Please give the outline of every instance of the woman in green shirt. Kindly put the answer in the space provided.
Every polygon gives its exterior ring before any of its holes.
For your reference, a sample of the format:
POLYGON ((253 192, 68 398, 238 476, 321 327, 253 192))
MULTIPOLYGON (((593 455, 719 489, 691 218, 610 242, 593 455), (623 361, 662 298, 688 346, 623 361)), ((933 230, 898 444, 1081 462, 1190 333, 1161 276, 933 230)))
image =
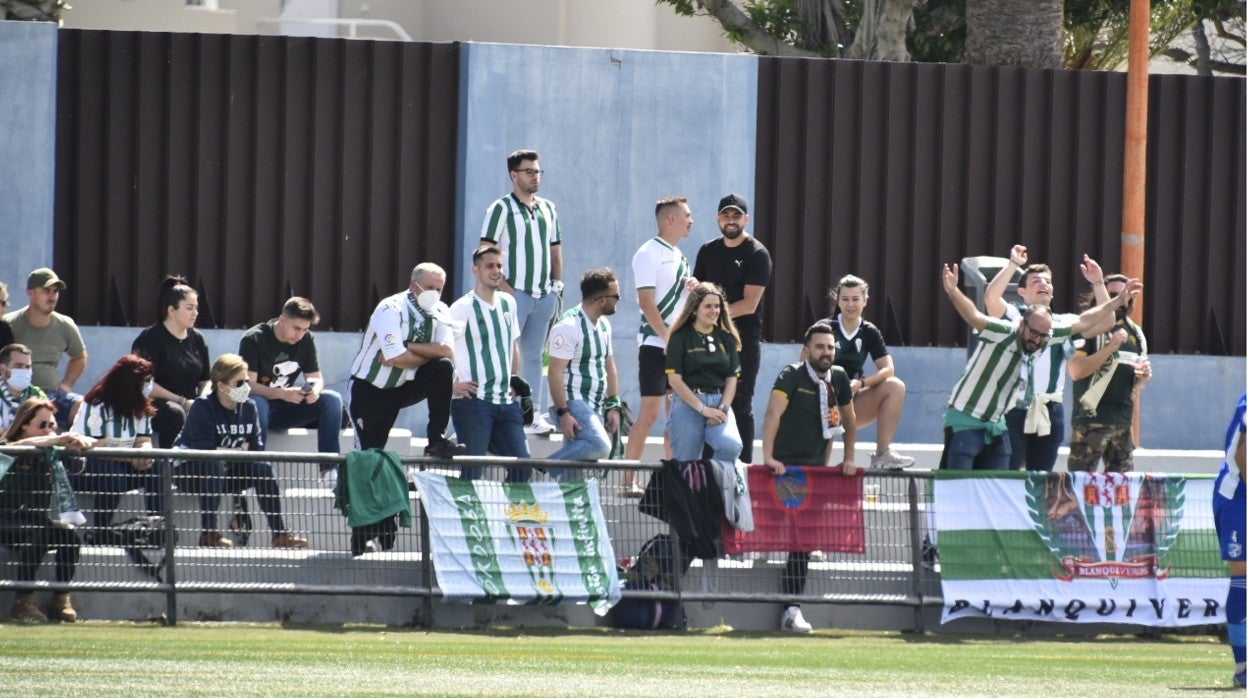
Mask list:
POLYGON ((730 406, 735 393, 740 367, 739 355, 740 341, 737 331, 724 305, 722 288, 710 282, 702 282, 694 286, 681 313, 671 327, 666 346, 666 370, 674 401, 668 424, 674 459, 682 461, 701 459, 704 443, 710 445, 716 460, 735 461, 741 453, 742 443, 730 406))

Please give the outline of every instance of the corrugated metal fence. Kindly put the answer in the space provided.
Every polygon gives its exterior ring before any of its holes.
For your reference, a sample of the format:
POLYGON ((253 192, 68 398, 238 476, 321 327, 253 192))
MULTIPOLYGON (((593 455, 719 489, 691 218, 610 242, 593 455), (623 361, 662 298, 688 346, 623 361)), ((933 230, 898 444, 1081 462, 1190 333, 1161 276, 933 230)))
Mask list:
MULTIPOLYGON (((757 209, 765 214, 754 226, 772 251, 777 271, 767 300, 773 340, 799 339, 808 323, 829 313, 826 291, 843 274, 856 273, 872 284, 872 316, 892 345, 958 345, 966 333, 940 289, 938 264, 981 253, 1006 256, 1012 243, 1027 244, 1033 259, 1053 266, 1058 310, 1074 309, 1078 294, 1088 289, 1076 266, 1085 251, 1100 261, 1108 273, 1119 269, 1125 84, 1124 74, 967 66, 766 58, 760 61, 757 209)), ((1241 354, 1245 353, 1244 79, 1153 76, 1150 83, 1149 149, 1146 245, 1146 331, 1154 352, 1241 354)))
MULTIPOLYGON (((185 271, 201 291, 201 327, 243 327, 274 314, 287 293, 311 294, 321 310, 325 329, 358 330, 378 298, 401 287, 416 260, 453 260, 460 46, 302 38, 81 31, 60 34, 56 235, 56 269, 77 286, 62 302, 81 324, 144 325, 156 319, 155 287, 165 271, 185 271)), ((964 342, 964 329, 939 291, 938 263, 976 254, 1003 254, 1017 241, 1054 267, 1058 309, 1072 309, 1083 284, 1076 267, 1083 251, 1113 271, 1119 266, 1124 78, 1121 74, 942 65, 760 58, 755 230, 773 251, 777 272, 766 300, 769 339, 791 341, 829 309, 824 294, 835 278, 853 271, 873 284, 871 316, 891 344, 952 346, 964 342)), ((1151 80, 1145 329, 1154 352, 1245 354, 1245 96, 1243 79, 1154 76, 1151 80)))
POLYGON ((81 324, 144 325, 157 319, 156 289, 165 272, 185 272, 200 291, 200 327, 243 327, 276 314, 288 293, 312 296, 328 329, 353 330, 363 327, 377 300, 405 286, 413 264, 428 259, 453 259, 459 49, 457 45, 335 40, 287 37, 66 30, 60 33, 56 221, 56 269, 77 285, 65 304, 81 324))

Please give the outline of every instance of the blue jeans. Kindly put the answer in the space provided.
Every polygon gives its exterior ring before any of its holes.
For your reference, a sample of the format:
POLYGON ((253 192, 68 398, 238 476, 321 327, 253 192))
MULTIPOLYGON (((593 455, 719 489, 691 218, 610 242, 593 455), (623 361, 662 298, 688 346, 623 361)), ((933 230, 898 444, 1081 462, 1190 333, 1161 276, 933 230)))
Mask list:
POLYGON ((69 392, 57 390, 47 391, 48 399, 52 401, 56 407, 56 412, 54 416, 60 431, 67 431, 72 426, 70 416, 72 413, 75 405, 83 400, 83 395, 73 392, 69 392))
POLYGON ((1064 426, 1064 405, 1060 402, 1052 402, 1047 405, 1051 422, 1050 433, 1044 437, 1024 433, 1027 408, 1015 408, 1006 413, 1006 420, 1009 432, 1011 451, 1009 466, 1011 470, 1019 470, 1025 462, 1027 471, 1040 472, 1051 472, 1056 462, 1059 448, 1065 437, 1064 426))
POLYGON ((204 532, 218 532, 218 513, 221 495, 239 493, 254 487, 259 506, 266 516, 271 532, 274 536, 287 531, 283 521, 279 489, 270 464, 265 462, 228 462, 191 460, 183 463, 177 470, 181 491, 200 495, 200 507, 201 527, 204 532))
POLYGON ((251 397, 257 408, 262 441, 267 445, 269 429, 284 430, 292 428, 316 427, 318 434, 318 451, 322 453, 340 453, 339 439, 342 423, 342 398, 337 392, 323 389, 316 403, 292 403, 282 400, 272 401, 259 397, 251 397))
MULTIPOLYGON (((451 417, 459 443, 466 445, 468 455, 485 455, 489 452, 501 457, 531 458, 519 403, 497 404, 475 398, 451 399, 451 417)), ((531 468, 506 468, 505 482, 528 482, 532 475, 531 468)), ((469 480, 479 479, 483 471, 480 466, 466 466, 461 469, 461 478, 469 480)))
POLYGON ((515 297, 521 332, 518 342, 521 356, 520 376, 531 386, 533 393, 532 397, 535 410, 540 412, 548 402, 546 398, 548 387, 542 375, 542 359, 549 332, 559 300, 553 292, 539 299, 534 299, 531 295, 517 292, 515 297))
POLYGON ((129 462, 92 458, 86 458, 84 473, 71 475, 71 483, 77 494, 94 494, 94 506, 91 510, 94 528, 107 528, 112 526, 115 512, 123 494, 129 490, 142 488, 146 491, 144 500, 148 515, 165 515, 161 478, 169 463, 163 459, 156 459, 153 468, 145 471, 136 470, 129 462))
MULTIPOLYGON (((610 452, 611 441, 599 414, 583 400, 572 399, 568 401, 568 408, 572 416, 581 426, 572 441, 565 441, 564 445, 548 457, 553 460, 565 460, 596 461, 607 457, 610 452)), ((583 469, 551 469, 550 474, 558 481, 575 481, 583 479, 583 469)), ((562 426, 553 406, 550 410, 551 423, 558 427, 562 426)))
MULTIPOLYGON (((1011 451, 1007 433, 992 438, 991 442, 985 443, 986 429, 972 429, 954 433, 948 437, 946 448, 945 467, 952 470, 1003 470, 1008 469, 1011 451)), ((951 429, 946 427, 947 433, 951 429)))
MULTIPOLYGON (((709 425, 705 417, 677 396, 668 420, 668 427, 672 448, 673 458, 680 461, 698 460, 702 458, 704 442, 712 448, 714 460, 736 461, 742 452, 742 443, 731 408, 727 407, 727 418, 724 423, 714 426, 709 425)), ((721 408, 722 394, 708 393, 693 392, 706 407, 721 408)))

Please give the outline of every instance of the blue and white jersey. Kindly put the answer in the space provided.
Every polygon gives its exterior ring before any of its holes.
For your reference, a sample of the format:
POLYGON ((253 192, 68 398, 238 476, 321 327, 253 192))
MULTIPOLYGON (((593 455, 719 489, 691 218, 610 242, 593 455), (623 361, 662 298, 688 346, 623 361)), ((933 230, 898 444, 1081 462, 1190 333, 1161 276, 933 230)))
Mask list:
POLYGON ((1243 499, 1245 495, 1245 486, 1235 462, 1235 453, 1239 446, 1240 441, 1244 438, 1246 426, 1245 417, 1248 400, 1248 393, 1242 395, 1233 418, 1228 426, 1225 441, 1225 455, 1221 470, 1215 482, 1214 493, 1215 498, 1229 499, 1238 498, 1243 499))

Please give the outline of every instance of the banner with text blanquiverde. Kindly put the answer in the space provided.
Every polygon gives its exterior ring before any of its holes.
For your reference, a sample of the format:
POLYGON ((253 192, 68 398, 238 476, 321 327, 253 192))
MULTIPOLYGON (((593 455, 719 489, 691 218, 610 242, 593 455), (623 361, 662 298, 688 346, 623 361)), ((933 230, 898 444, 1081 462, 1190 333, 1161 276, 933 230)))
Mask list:
POLYGON ((1225 565, 1220 558, 1210 505, 1213 480, 1211 476, 1172 476, 1136 473, 980 473, 937 471, 934 486, 934 507, 944 603, 941 623, 968 617, 1006 620, 1121 623, 1167 627, 1224 623, 1224 603, 1229 583, 1225 565))
POLYGON ((422 472, 415 477, 423 507, 429 518, 437 580, 446 601, 527 605, 552 605, 562 603, 588 603, 598 615, 603 615, 621 598, 614 553, 602 511, 596 481, 561 483, 506 483, 467 480, 422 472))

